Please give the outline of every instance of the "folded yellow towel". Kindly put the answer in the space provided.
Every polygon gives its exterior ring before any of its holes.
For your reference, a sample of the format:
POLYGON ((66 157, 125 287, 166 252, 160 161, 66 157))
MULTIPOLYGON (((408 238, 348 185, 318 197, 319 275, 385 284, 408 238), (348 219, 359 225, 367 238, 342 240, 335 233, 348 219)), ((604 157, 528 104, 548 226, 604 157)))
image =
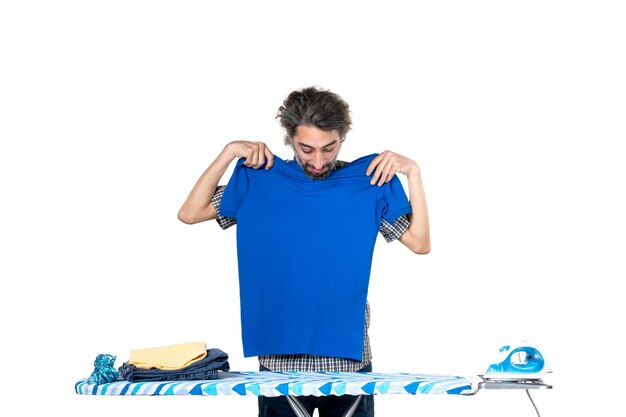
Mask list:
POLYGON ((190 342, 185 343, 160 347, 131 350, 130 358, 128 362, 138 368, 145 369, 150 369, 155 368, 169 370, 175 370, 183 368, 206 357, 207 349, 205 342, 190 342))

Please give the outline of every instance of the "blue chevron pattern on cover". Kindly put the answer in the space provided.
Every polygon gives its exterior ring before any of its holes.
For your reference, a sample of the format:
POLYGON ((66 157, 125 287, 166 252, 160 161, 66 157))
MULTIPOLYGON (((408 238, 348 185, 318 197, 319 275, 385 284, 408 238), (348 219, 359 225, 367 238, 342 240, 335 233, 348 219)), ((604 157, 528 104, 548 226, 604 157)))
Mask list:
POLYGON ((286 372, 282 373, 264 372, 220 372, 218 379, 210 380, 177 381, 167 382, 140 382, 132 383, 124 380, 104 384, 88 383, 86 378, 75 383, 75 392, 84 395, 199 395, 203 396, 222 395, 247 395, 273 397, 290 395, 299 396, 362 395, 397 394, 469 394, 473 393, 472 384, 468 379, 459 376, 395 373, 306 372, 286 372))

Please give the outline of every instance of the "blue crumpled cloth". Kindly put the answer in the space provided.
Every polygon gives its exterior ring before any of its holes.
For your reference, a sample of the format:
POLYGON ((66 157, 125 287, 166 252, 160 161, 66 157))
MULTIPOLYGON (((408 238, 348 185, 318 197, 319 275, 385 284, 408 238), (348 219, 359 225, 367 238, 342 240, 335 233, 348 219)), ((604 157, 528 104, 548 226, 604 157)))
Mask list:
POLYGON ((119 373, 114 367, 114 363, 116 359, 116 355, 106 354, 98 354, 94 362, 94 370, 90 376, 88 380, 89 383, 93 383, 102 384, 112 382, 118 379, 119 373))

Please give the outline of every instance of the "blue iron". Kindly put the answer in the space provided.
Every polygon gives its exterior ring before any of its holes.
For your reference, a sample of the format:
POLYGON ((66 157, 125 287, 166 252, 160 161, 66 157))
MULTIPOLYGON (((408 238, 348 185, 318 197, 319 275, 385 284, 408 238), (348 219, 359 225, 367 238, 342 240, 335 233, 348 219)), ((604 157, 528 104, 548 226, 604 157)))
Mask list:
POLYGON ((484 380, 495 381, 521 381, 540 380, 547 372, 552 372, 551 368, 544 358, 542 353, 528 342, 524 341, 519 344, 502 346, 499 350, 499 355, 495 363, 490 364, 483 377, 484 380))

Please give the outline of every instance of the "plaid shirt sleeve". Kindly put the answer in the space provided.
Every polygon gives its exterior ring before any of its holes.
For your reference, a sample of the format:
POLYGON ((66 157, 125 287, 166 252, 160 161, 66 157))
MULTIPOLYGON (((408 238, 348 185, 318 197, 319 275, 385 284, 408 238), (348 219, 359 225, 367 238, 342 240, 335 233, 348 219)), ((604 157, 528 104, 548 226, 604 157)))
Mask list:
POLYGON ((211 200, 212 203, 217 213, 217 221, 220 227, 224 230, 236 224, 236 219, 220 215, 220 208, 222 199, 226 186, 222 185, 218 186, 214 195, 211 200))
POLYGON ((408 228, 410 223, 408 219, 407 215, 401 215, 391 224, 384 219, 383 219, 379 230, 385 239, 387 243, 389 243, 399 238, 408 228))

